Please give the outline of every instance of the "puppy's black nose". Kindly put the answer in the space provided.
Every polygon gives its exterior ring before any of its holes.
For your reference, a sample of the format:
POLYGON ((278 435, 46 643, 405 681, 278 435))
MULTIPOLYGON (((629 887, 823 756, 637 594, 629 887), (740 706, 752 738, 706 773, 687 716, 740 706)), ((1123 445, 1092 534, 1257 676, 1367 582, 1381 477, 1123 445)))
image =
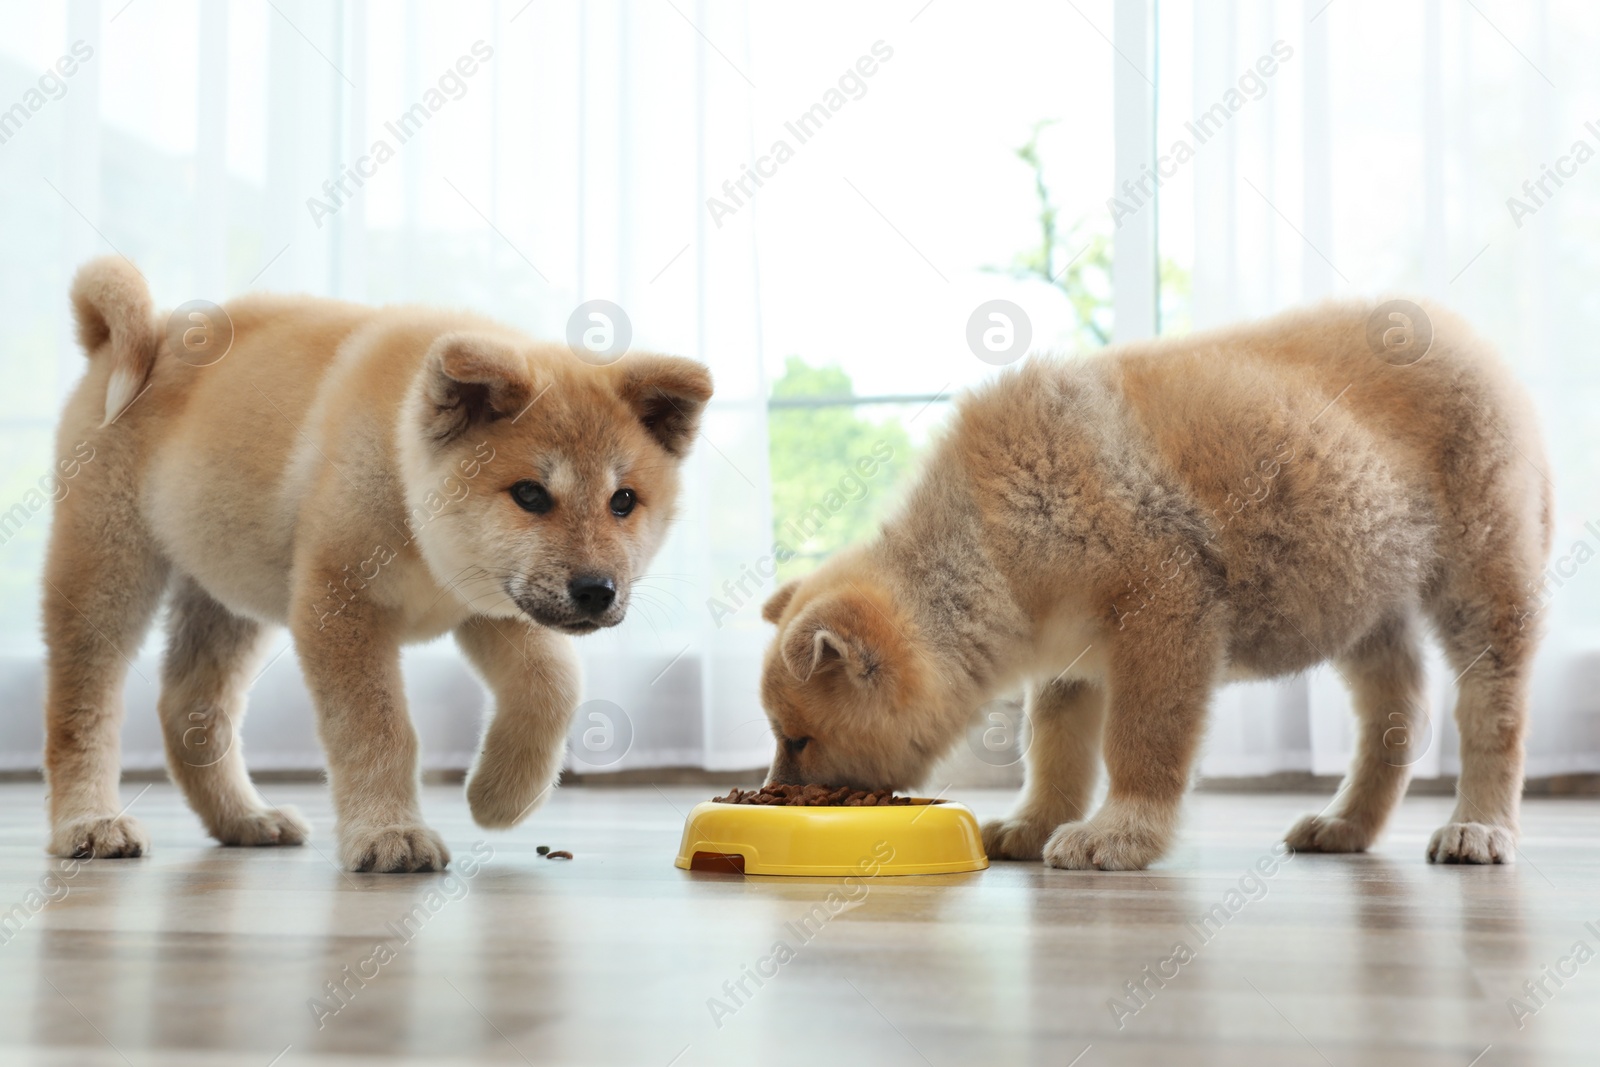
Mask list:
POLYGON ((613 604, 616 594, 616 587, 612 578, 590 575, 582 575, 573 578, 569 583, 568 590, 573 603, 579 611, 592 617, 601 615, 613 604))

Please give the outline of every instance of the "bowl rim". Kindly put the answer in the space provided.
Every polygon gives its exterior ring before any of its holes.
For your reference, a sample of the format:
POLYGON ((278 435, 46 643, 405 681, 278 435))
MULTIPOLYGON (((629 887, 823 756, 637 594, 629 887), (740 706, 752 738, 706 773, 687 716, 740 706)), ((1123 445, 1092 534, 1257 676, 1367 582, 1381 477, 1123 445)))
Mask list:
POLYGON ((908 804, 840 805, 824 804, 820 805, 802 804, 758 804, 729 802, 716 798, 699 802, 695 805, 696 809, 704 805, 714 805, 716 809, 736 811, 749 810, 794 809, 809 811, 875 811, 905 809, 924 809, 937 806, 965 807, 957 801, 938 797, 911 797, 908 804))

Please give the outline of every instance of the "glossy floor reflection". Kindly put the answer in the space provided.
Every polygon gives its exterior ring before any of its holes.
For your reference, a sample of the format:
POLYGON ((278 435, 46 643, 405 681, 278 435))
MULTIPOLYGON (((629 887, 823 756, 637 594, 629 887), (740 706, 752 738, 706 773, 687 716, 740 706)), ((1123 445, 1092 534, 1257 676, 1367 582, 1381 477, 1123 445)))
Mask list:
MULTIPOLYGON (((0 785, 0 1064, 462 1064, 714 1064, 1122 1064, 1425 1065, 1592 1064, 1600 1061, 1600 976, 1600 931, 1600 801, 1529 800, 1521 864, 1489 869, 1427 867, 1424 841, 1449 808, 1442 798, 1411 799, 1378 852, 1360 857, 1305 856, 1251 875, 1295 816, 1321 802, 1296 796, 1194 796, 1182 845, 1154 871, 1087 875, 1005 863, 978 874, 869 882, 835 914, 815 907, 839 881, 688 874, 671 865, 684 812, 710 788, 566 788, 528 825, 508 835, 473 828, 458 788, 429 788, 424 806, 458 858, 454 875, 352 876, 331 864, 331 816, 321 787, 267 786, 274 802, 299 804, 315 823, 314 847, 257 851, 211 847, 171 786, 155 785, 133 805, 155 838, 144 860, 87 862, 68 878, 43 853, 42 786, 0 785), (572 850, 570 863, 537 857, 538 844, 572 850)), ((960 797, 983 817, 1004 812, 1009 794, 976 791, 960 797)))

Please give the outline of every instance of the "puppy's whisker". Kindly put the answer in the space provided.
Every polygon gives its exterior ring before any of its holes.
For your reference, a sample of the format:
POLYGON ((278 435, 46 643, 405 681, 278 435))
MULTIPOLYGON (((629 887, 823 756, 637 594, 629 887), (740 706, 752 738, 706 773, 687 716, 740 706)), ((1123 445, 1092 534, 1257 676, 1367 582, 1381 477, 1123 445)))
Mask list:
POLYGON ((668 575, 647 575, 634 579, 630 585, 646 585, 653 582, 666 581, 672 581, 693 587, 700 584, 692 579, 668 575))
POLYGON ((670 605, 651 596, 641 594, 636 597, 636 602, 660 611, 666 619, 682 616, 686 609, 682 602, 675 599, 675 603, 670 605))
POLYGON ((497 587, 463 598, 464 602, 470 606, 475 605, 480 601, 494 597, 505 597, 504 592, 497 587))
POLYGON ((629 604, 659 610, 666 610, 666 605, 650 596, 637 592, 630 596, 629 604))
MULTIPOLYGON (((669 605, 662 601, 655 598, 649 590, 632 590, 630 594, 630 602, 651 603, 665 610, 669 610, 669 605)), ((682 600, 674 595, 668 593, 664 595, 670 596, 675 607, 681 610, 685 606, 682 600)))
MULTIPOLYGON (((662 641, 662 636, 660 631, 652 620, 651 615, 649 611, 641 611, 640 616, 651 630, 657 641, 662 641)), ((641 607, 654 607, 650 605, 641 605, 641 607)))
POLYGON ((469 564, 456 573, 452 578, 442 584, 440 591, 428 605, 430 611, 443 598, 445 594, 453 591, 465 580, 462 575, 471 570, 483 570, 483 568, 475 564, 469 564))
POLYGON ((430 608, 437 604, 446 593, 452 593, 468 607, 474 607, 479 601, 496 596, 509 596, 502 580, 497 579, 495 575, 481 567, 474 566, 466 569, 475 569, 482 573, 465 577, 458 577, 446 585, 430 604, 430 608), (480 592, 474 592, 474 583, 486 583, 493 583, 490 587, 480 592))

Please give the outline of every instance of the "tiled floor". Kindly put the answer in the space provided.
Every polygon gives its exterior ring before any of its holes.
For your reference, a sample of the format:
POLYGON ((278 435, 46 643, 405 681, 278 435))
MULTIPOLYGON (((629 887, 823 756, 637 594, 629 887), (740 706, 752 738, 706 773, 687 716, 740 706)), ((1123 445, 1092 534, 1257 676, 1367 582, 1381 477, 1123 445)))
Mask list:
MULTIPOLYGON (((0 951, 0 1064, 233 1064, 486 1063, 671 1065, 996 1064, 1439 1065, 1443 1067, 1600 1063, 1600 959, 1577 963, 1575 944, 1600 954, 1600 801, 1530 800, 1521 864, 1500 868, 1428 867, 1421 858, 1427 835, 1449 808, 1442 798, 1411 799, 1378 852, 1356 857, 1301 856, 1254 881, 1248 874, 1298 812, 1321 806, 1313 797, 1196 795, 1181 846, 1154 871, 1131 874, 1072 873, 1004 863, 979 874, 867 882, 846 907, 809 935, 795 926, 838 882, 681 873, 670 864, 684 814, 709 788, 567 788, 521 830, 487 836, 471 825, 458 788, 429 788, 425 808, 456 851, 455 875, 349 875, 330 863, 331 816, 320 787, 268 786, 274 802, 301 804, 318 829, 313 848, 251 851, 211 847, 170 786, 156 785, 133 805, 154 836, 154 853, 140 860, 95 861, 48 882, 56 863, 43 855, 42 786, 0 786, 0 951), (761 984, 745 976, 783 941, 792 954, 761 984), (537 858, 536 844, 572 849, 571 863, 537 858), (1509 997, 1528 1008, 1519 1030, 1509 997), (459 860, 482 857, 471 878, 459 860), (1523 990, 1541 980, 1549 996, 1523 990)), ((1004 811, 1009 795, 981 791, 958 797, 984 817, 1004 811)))

